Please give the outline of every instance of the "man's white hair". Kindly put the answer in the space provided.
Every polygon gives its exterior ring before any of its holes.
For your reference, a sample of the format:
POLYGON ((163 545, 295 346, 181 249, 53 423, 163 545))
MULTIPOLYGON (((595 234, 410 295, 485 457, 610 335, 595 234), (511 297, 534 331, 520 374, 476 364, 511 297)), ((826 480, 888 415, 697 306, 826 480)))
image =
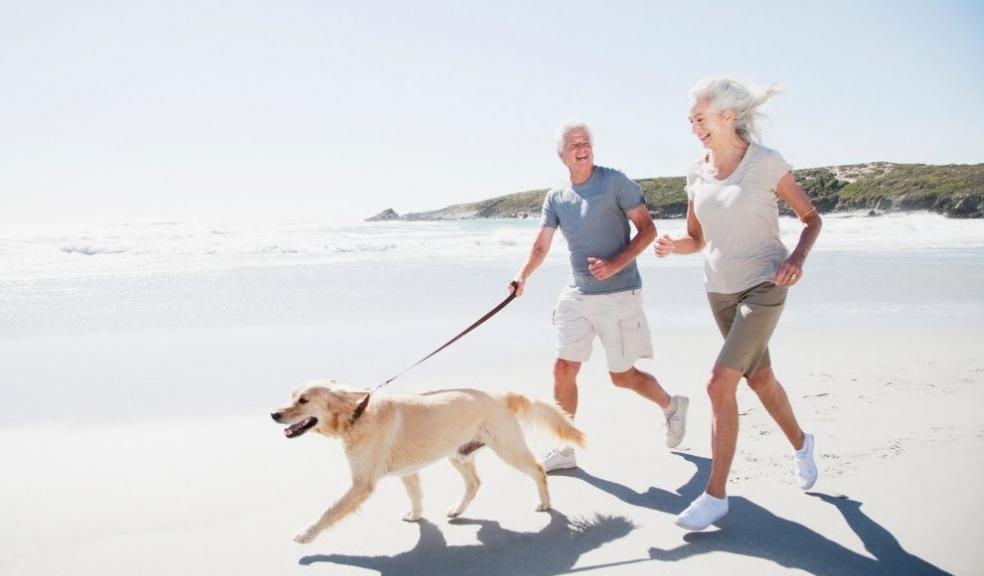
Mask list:
POLYGON ((718 111, 735 110, 735 129, 739 137, 749 143, 760 140, 760 136, 757 126, 757 121, 765 116, 757 110, 765 103, 784 89, 780 84, 774 84, 763 90, 749 87, 737 80, 727 77, 714 77, 702 79, 696 83, 690 91, 691 106, 701 99, 707 99, 712 110, 718 111))
POLYGON ((557 129, 555 133, 555 141, 558 154, 562 153, 567 135, 571 132, 579 129, 584 131, 587 135, 590 142, 593 146, 593 136, 590 129, 584 122, 578 120, 570 119, 563 122, 557 129))

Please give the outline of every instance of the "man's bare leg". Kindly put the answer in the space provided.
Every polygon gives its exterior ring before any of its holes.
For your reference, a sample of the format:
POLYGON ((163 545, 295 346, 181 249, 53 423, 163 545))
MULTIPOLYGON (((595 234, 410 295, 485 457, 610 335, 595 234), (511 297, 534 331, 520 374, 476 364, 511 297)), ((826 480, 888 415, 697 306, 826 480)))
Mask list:
POLYGON ((655 377, 648 373, 644 372, 632 367, 628 371, 617 373, 609 372, 612 381, 617 387, 629 389, 646 398, 654 402, 664 409, 669 408, 671 401, 671 397, 661 386, 655 377))
POLYGON ((553 373, 554 375, 554 398, 561 408, 565 411, 573 418, 576 414, 578 403, 578 391, 576 382, 576 378, 581 366, 580 362, 569 361, 558 358, 555 362, 553 373))

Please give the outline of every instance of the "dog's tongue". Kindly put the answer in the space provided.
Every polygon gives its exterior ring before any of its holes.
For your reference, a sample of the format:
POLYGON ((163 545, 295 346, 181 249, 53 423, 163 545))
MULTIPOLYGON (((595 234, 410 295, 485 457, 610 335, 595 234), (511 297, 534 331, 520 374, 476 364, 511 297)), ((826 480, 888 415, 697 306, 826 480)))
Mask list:
POLYGON ((317 423, 317 419, 313 417, 310 417, 300 422, 292 425, 283 430, 287 438, 293 438, 302 434, 311 428, 317 423))

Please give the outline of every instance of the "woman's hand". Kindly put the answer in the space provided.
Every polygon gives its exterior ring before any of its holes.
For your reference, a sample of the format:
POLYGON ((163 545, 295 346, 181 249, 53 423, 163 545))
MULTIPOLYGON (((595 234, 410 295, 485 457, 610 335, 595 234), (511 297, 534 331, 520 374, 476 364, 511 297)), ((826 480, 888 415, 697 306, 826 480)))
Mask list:
POLYGON ((784 261, 777 271, 772 282, 778 286, 791 286, 795 284, 801 279, 803 272, 803 267, 804 263, 802 258, 791 256, 784 261))
POLYGON ((675 251, 676 247, 674 242, 669 235, 664 234, 662 237, 658 238, 654 244, 654 250, 657 257, 662 258, 667 257, 675 251))

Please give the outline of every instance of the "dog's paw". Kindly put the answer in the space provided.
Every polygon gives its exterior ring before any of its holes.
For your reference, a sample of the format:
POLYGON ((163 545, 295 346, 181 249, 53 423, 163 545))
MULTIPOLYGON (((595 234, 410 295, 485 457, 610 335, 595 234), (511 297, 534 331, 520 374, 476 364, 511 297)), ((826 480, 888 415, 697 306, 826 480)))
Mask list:
POLYGON ((415 522, 419 521, 422 517, 422 513, 418 511, 411 511, 403 516, 403 521, 410 522, 415 522))
POLYGON ((314 540, 318 533, 315 529, 310 527, 294 535, 294 542, 301 544, 305 544, 309 543, 314 540))
POLYGON ((544 512, 548 511, 552 508, 551 507, 549 503, 541 503, 537 505, 536 510, 538 512, 544 512))

